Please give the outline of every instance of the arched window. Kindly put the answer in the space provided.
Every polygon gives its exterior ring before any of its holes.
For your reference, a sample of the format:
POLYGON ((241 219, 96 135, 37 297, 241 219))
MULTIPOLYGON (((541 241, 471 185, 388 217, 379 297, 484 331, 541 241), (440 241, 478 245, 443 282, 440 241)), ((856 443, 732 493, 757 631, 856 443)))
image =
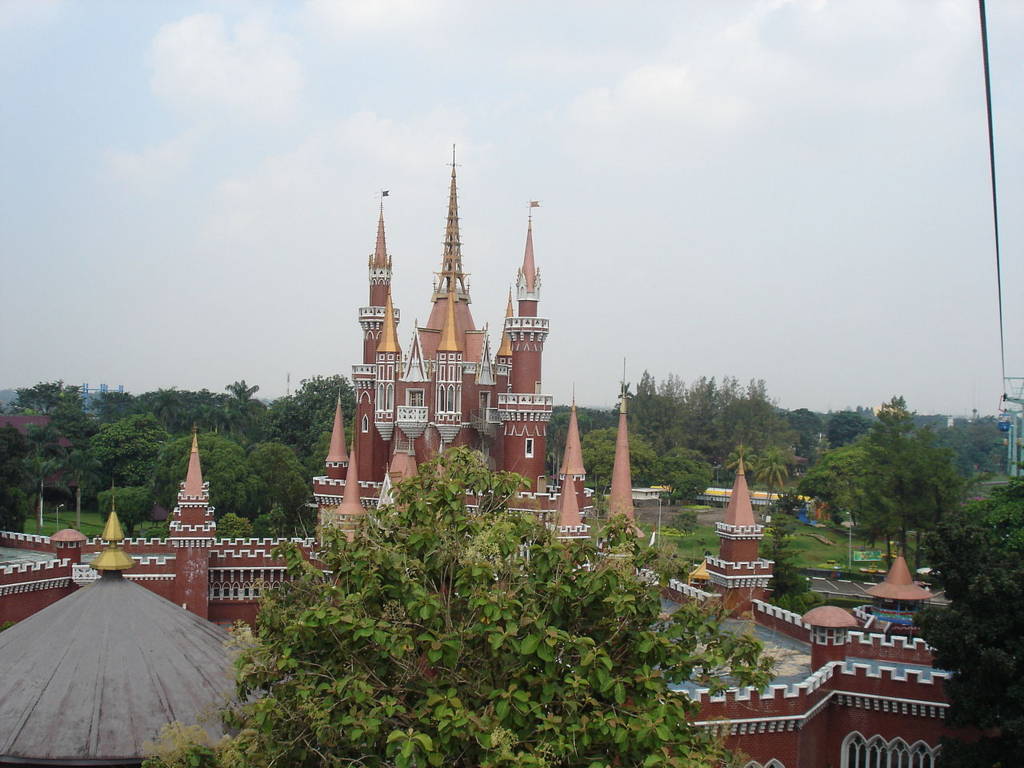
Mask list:
POLYGON ((393 410, 394 402, 394 385, 390 383, 387 386, 386 408, 389 412, 393 410))
POLYGON ((364 414, 361 421, 361 431, 366 434, 369 430, 369 424, 368 417, 364 414))
POLYGON ((939 746, 931 747, 921 740, 909 746, 903 739, 897 737, 889 741, 878 735, 868 739, 858 732, 852 732, 843 740, 841 758, 841 768, 935 768, 935 761, 939 752, 939 746))

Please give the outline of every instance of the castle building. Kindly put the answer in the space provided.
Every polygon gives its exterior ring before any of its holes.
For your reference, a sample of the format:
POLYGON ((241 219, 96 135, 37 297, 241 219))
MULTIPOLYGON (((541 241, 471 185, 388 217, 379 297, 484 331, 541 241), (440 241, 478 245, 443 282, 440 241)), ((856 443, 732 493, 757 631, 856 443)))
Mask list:
POLYGON ((543 393, 543 351, 551 322, 540 315, 541 276, 536 264, 531 216, 528 221, 523 259, 515 274, 515 303, 511 290, 496 352, 492 347, 487 327, 479 328, 473 316, 468 275, 464 267, 459 222, 457 176, 453 158, 440 268, 432 285, 426 323, 413 323, 403 349, 399 328, 401 314, 392 301, 393 258, 387 249, 383 204, 379 212, 375 248, 368 260, 368 304, 357 311, 362 338, 362 359, 351 368, 356 400, 351 457, 345 454, 345 421, 338 408, 324 474, 313 479, 314 495, 322 521, 345 526, 354 509, 348 487, 354 479, 362 508, 375 507, 397 475, 451 446, 469 446, 484 455, 492 469, 512 471, 525 477, 529 486, 521 497, 523 508, 538 509, 553 517, 558 513, 560 484, 575 489, 581 514, 590 512, 590 493, 583 488, 584 474, 577 436, 569 474, 560 471, 557 479, 549 478, 546 468, 547 431, 552 411, 553 396, 543 393))

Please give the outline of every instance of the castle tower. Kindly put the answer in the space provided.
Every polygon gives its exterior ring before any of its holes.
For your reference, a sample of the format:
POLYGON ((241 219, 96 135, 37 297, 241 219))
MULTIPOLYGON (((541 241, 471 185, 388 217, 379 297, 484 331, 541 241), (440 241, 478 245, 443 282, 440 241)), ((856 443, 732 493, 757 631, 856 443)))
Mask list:
POLYGON ((459 224, 455 149, 453 145, 449 198, 444 239, 441 270, 435 283, 432 298, 433 305, 427 323, 427 328, 442 329, 448 311, 446 306, 449 294, 454 294, 456 303, 455 312, 457 333, 461 337, 469 330, 475 330, 475 326, 469 306, 471 302, 467 277, 462 265, 461 238, 459 224))
POLYGON ((581 498, 582 486, 586 476, 586 472, 584 467, 575 400, 573 398, 568 425, 564 455, 558 478, 562 487, 561 493, 566 493, 566 489, 571 487, 577 489, 577 501, 581 504, 586 500, 581 498))
POLYGON ((375 248, 368 260, 369 305, 359 309, 359 319, 363 332, 363 364, 370 365, 375 362, 376 345, 382 331, 386 298, 390 291, 392 276, 392 257, 387 253, 382 199, 380 209, 375 248))
MULTIPOLYGON (((551 417, 552 397, 542 393, 542 354, 549 328, 549 320, 537 316, 540 285, 539 271, 535 267, 531 217, 529 222, 523 264, 517 275, 518 316, 506 316, 504 333, 508 338, 511 348, 511 367, 508 393, 498 393, 500 417, 504 425, 503 459, 504 469, 524 475, 530 483, 530 491, 545 492, 547 480, 545 470, 547 425, 551 417)), ((499 362, 502 355, 503 347, 499 352, 499 362)))
POLYGON ((707 556, 706 560, 710 582, 718 592, 722 594, 725 607, 736 616, 750 611, 752 599, 765 599, 772 574, 772 561, 760 558, 758 552, 759 543, 763 536, 763 526, 756 523, 746 480, 744 463, 741 456, 729 501, 726 508, 723 521, 716 523, 716 532, 720 539, 720 551, 718 556, 707 556))
POLYGON ((453 288, 447 295, 445 319, 436 351, 434 371, 435 385, 434 423, 445 447, 450 445, 455 439, 461 428, 462 414, 463 348, 457 329, 456 307, 457 301, 456 292, 453 288))
POLYGON ((631 522, 639 536, 640 532, 635 525, 635 515, 632 494, 632 488, 626 394, 624 388, 620 396, 619 419, 616 440, 616 446, 612 474, 612 479, 608 511, 609 516, 620 514, 625 515, 631 522))
POLYGON ((325 462, 326 473, 329 478, 336 479, 344 479, 347 470, 349 459, 345 445, 344 422, 340 394, 338 394, 329 450, 325 462))
POLYGON ((395 394, 401 359, 401 351, 397 339, 397 332, 390 290, 386 297, 384 322, 381 335, 376 350, 376 365, 375 378, 376 384, 374 422, 378 439, 374 439, 374 466, 387 461, 390 452, 388 448, 393 435, 395 412, 395 394))
POLYGON ((323 520, 322 523, 329 522, 345 531, 349 539, 353 539, 355 527, 360 517, 366 513, 361 501, 361 493, 359 481, 359 467, 357 442, 353 442, 351 453, 351 460, 345 484, 342 502, 333 512, 330 520, 323 520))
POLYGON ((209 608, 209 549, 216 539, 216 526, 213 508, 209 506, 209 483, 203 481, 198 446, 197 433, 194 429, 185 482, 181 486, 169 528, 169 544, 177 548, 174 564, 175 573, 174 602, 203 618, 208 618, 209 608))
POLYGON ((584 539, 589 538, 589 526, 583 522, 578 501, 577 481, 570 475, 563 485, 556 509, 556 517, 554 527, 556 537, 560 539, 584 539))
POLYGON ((847 611, 836 606, 819 606, 804 614, 802 621, 810 626, 811 658, 811 671, 815 671, 832 662, 845 660, 847 653, 848 631, 860 627, 854 616, 847 611))
POLYGON ((205 547, 211 545, 216 537, 216 524, 214 516, 215 509, 209 505, 209 483, 203 480, 199 453, 197 431, 193 430, 192 442, 185 481, 181 483, 177 498, 177 504, 172 513, 169 529, 169 543, 176 547, 205 547))

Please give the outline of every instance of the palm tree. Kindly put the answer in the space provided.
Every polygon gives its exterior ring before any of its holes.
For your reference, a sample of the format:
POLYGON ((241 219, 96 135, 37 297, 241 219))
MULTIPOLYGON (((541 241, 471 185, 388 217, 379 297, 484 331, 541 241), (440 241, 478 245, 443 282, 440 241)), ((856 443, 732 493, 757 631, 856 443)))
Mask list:
POLYGON ((182 411, 180 394, 174 387, 167 389, 162 388, 153 393, 151 409, 153 414, 168 431, 174 431, 178 425, 182 411))
POLYGON ((41 534, 43 525, 43 499, 46 479, 60 470, 62 464, 58 458, 38 453, 33 453, 24 458, 24 468, 27 475, 32 478, 34 482, 38 481, 38 504, 37 533, 41 534))
POLYGON ((749 451, 748 447, 744 444, 740 442, 736 447, 728 456, 725 463, 726 468, 732 470, 737 471, 741 460, 746 464, 750 464, 755 457, 749 451))
POLYGON ((226 386, 225 390, 232 396, 227 405, 226 414, 228 425, 231 431, 243 434, 247 433, 255 422, 259 413, 266 407, 252 396, 260 390, 258 385, 249 386, 244 379, 226 386))
POLYGON ((75 449, 66 457, 65 466, 71 477, 75 486, 76 529, 81 530, 81 492, 83 484, 90 484, 96 482, 99 478, 100 462, 88 451, 84 449, 75 449))
POLYGON ((755 476, 758 481, 765 483, 768 487, 768 499, 770 504, 772 500, 772 493, 774 488, 782 488, 789 476, 787 455, 777 446, 769 446, 761 455, 756 463, 755 476))

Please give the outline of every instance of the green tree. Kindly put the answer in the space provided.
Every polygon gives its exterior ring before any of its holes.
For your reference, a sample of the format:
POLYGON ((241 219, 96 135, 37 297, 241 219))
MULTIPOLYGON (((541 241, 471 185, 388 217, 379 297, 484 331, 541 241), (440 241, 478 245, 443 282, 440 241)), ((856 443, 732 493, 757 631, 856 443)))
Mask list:
POLYGON ((855 412, 849 411, 841 411, 829 415, 826 430, 826 435, 830 446, 834 448, 850 444, 867 431, 871 425, 868 419, 855 412))
POLYGON ((712 477, 712 469, 697 452, 683 448, 676 448, 658 457, 656 475, 660 481, 671 486, 672 490, 670 497, 675 502, 691 502, 710 485, 712 477))
POLYGON ((364 766, 451 766, 455 768, 608 764, 658 766, 705 766, 723 755, 721 743, 712 730, 691 725, 696 704, 667 686, 693 679, 720 689, 733 682, 765 684, 767 664, 759 661, 759 643, 751 636, 728 635, 700 605, 687 604, 669 618, 662 618, 659 591, 637 573, 653 562, 654 553, 639 545, 621 515, 606 530, 613 557, 600 556, 591 541, 561 543, 532 516, 512 513, 505 504, 523 481, 517 475, 493 474, 467 449, 452 449, 395 488, 396 502, 364 520, 351 543, 342 532, 328 531, 319 555, 326 572, 309 564, 292 544, 280 548, 292 579, 265 596, 256 637, 238 661, 240 704, 226 716, 236 735, 214 749, 197 747, 193 758, 227 765, 330 766, 357 761, 364 766), (481 507, 471 513, 465 506, 465 492, 477 494, 481 507))
POLYGON ((255 393, 259 391, 259 385, 248 385, 244 379, 234 382, 224 388, 231 395, 226 404, 226 414, 229 427, 232 432, 250 439, 256 436, 260 430, 262 418, 266 411, 266 406, 254 397, 255 393))
MULTIPOLYGON (((252 517, 259 503, 261 481, 253 471, 243 448, 231 439, 223 436, 211 434, 199 434, 198 438, 203 478, 210 483, 210 501, 219 516, 231 512, 244 517, 252 517)), ((169 509, 173 507, 180 484, 185 480, 189 455, 191 448, 191 436, 182 436, 166 443, 156 460, 152 484, 155 501, 169 509)))
POLYGON ((97 496, 97 502, 101 510, 110 510, 112 502, 116 503, 117 513, 128 537, 132 537, 137 526, 148 521, 154 505, 151 487, 147 486, 116 487, 99 492, 97 496))
POLYGON ((217 522, 217 538, 238 539, 252 538, 253 534, 253 522, 246 518, 237 515, 233 513, 229 513, 222 516, 217 522))
POLYGON ((306 504, 311 495, 310 481, 293 450, 284 444, 272 442, 256 445, 249 456, 249 464, 262 483, 262 487, 255 510, 256 514, 268 513, 272 507, 277 506, 284 512, 290 536, 305 524, 305 533, 309 533, 315 523, 312 519, 304 519, 306 504))
POLYGON ((16 390, 17 396, 13 405, 17 412, 32 414, 48 415, 54 412, 59 404, 64 391, 64 384, 62 380, 51 382, 43 382, 28 388, 20 388, 16 390))
MULTIPOLYGON (((614 459, 617 428, 592 430, 582 437, 581 444, 585 464, 590 481, 598 488, 606 488, 610 486, 614 459)), ((639 435, 631 433, 629 437, 630 445, 630 456, 633 484, 638 485, 648 484, 657 480, 658 456, 648 442, 639 435)))
POLYGON ((91 439, 90 449, 96 460, 100 462, 102 474, 112 480, 115 485, 132 486, 146 485, 151 481, 157 458, 163 445, 168 441, 169 435, 153 414, 136 414, 110 424, 102 425, 99 432, 91 439))
POLYGON ((90 409, 100 424, 107 424, 115 422, 132 414, 136 407, 136 397, 127 392, 107 391, 93 396, 90 400, 90 409))
POLYGON ((796 521, 792 516, 777 511, 772 517, 771 523, 768 527, 763 556, 774 562, 771 584, 772 592, 772 602, 790 610, 802 612, 814 601, 809 589, 807 581, 798 565, 798 556, 793 546, 796 530, 796 521))
POLYGON ((331 431, 336 401, 340 392, 344 412, 351 421, 355 408, 354 393, 347 379, 342 376, 317 377, 301 381, 299 389, 292 395, 275 400, 270 406, 268 416, 268 435, 271 440, 283 443, 293 448, 309 472, 322 472, 326 449, 321 456, 316 451, 323 434, 331 431))
POLYGON ((974 501, 947 514, 929 541, 930 559, 951 602, 947 607, 929 607, 917 617, 925 640, 934 648, 935 666, 955 673, 944 685, 952 703, 945 721, 952 726, 978 728, 982 739, 967 744, 954 740, 944 743, 941 765, 984 768, 1018 765, 1024 749, 1024 656, 1021 652, 1021 638, 1024 633, 1024 606, 1019 597, 1024 578, 1024 480, 1017 478, 1004 487, 995 489, 989 499, 974 501))
POLYGON ((81 504, 83 487, 95 487, 100 481, 102 465, 88 448, 74 448, 69 452, 64 463, 69 482, 74 488, 75 496, 75 528, 81 530, 81 504))
POLYGON ((770 498, 774 490, 783 487, 789 476, 788 463, 788 458, 784 452, 776 446, 769 446, 758 456, 754 466, 755 477, 757 481, 766 485, 770 498))
MULTIPOLYGON (((866 487, 868 472, 866 451, 863 445, 854 444, 826 451, 818 462, 800 481, 798 487, 801 494, 815 498, 820 503, 825 504, 834 520, 842 520, 845 512, 859 526, 865 526, 867 522, 861 514, 866 487)), ((871 538, 882 535, 882 530, 870 531, 866 526, 864 529, 871 538)))
POLYGON ((816 457, 817 450, 819 443, 819 436, 825 432, 825 422, 820 415, 805 408, 800 408, 789 412, 786 417, 790 427, 797 435, 796 450, 798 455, 813 461, 816 457))
POLYGON ((30 503, 27 486, 32 477, 26 470, 26 462, 31 452, 28 441, 13 426, 0 427, 0 530, 22 531, 25 520, 30 510, 30 503))
POLYGON ((27 440, 30 450, 29 454, 23 459, 23 467, 25 472, 32 480, 35 493, 35 505, 37 512, 37 533, 41 533, 43 524, 43 508, 46 483, 61 471, 65 452, 59 441, 59 435, 51 423, 42 426, 32 425, 27 428, 27 440))

